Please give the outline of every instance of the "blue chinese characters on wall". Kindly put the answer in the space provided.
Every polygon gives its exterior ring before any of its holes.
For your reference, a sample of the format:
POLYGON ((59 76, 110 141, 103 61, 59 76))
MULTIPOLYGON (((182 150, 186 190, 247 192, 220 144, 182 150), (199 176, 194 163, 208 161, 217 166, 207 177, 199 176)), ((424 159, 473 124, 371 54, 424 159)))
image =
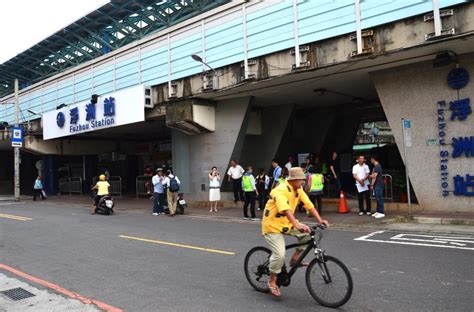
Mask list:
POLYGON ((64 126, 65 122, 65 116, 63 112, 58 112, 57 116, 56 117, 56 122, 58 127, 62 128, 64 126))
POLYGON ((70 124, 77 124, 77 123, 79 119, 79 111, 77 107, 70 110, 70 124))

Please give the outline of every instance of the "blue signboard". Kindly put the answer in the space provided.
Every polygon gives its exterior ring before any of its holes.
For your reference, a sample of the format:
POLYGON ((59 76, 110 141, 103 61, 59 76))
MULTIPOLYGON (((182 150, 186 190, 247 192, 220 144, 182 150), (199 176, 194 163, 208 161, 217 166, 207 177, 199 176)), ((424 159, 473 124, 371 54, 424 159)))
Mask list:
POLYGON ((404 119, 403 122, 403 128, 406 129, 410 129, 411 127, 411 121, 408 119, 404 119))
POLYGON ((15 147, 22 147, 23 132, 22 128, 17 127, 13 127, 15 128, 12 128, 12 146, 15 147))

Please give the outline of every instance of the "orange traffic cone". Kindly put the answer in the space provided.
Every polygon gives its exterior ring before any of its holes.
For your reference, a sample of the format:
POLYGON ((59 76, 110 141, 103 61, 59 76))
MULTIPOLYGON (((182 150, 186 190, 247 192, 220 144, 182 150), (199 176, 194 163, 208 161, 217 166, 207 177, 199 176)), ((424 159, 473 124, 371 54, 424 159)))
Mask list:
POLYGON ((338 213, 349 213, 349 209, 347 205, 347 204, 343 191, 340 192, 340 197, 338 213))

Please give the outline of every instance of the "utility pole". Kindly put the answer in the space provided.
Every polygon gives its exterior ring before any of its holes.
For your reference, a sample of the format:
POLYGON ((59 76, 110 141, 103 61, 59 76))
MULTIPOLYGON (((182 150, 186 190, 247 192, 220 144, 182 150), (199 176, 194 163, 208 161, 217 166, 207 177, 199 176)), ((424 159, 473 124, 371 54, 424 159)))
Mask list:
MULTIPOLYGON (((19 147, 14 147, 14 197, 15 201, 19 201, 20 199, 20 151, 19 147)), ((15 109, 15 127, 19 127, 19 90, 18 79, 15 79, 14 83, 15 95, 14 93, 15 109)))

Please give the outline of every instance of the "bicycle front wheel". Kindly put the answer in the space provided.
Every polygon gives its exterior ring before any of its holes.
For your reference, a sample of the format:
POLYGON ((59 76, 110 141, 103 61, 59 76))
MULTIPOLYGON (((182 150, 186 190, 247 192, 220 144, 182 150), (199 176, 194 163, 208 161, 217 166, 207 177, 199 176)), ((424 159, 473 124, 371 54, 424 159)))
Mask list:
POLYGON ((308 290, 314 299, 320 304, 327 307, 334 308, 342 306, 350 299, 353 288, 353 283, 351 275, 349 271, 342 261, 334 257, 327 255, 324 256, 324 261, 315 258, 309 265, 306 272, 306 282, 308 290))
POLYGON ((260 292, 269 292, 268 284, 267 284, 270 276, 269 265, 269 258, 272 252, 267 248, 259 246, 253 248, 247 253, 244 266, 245 272, 246 277, 249 282, 253 288, 260 292))

